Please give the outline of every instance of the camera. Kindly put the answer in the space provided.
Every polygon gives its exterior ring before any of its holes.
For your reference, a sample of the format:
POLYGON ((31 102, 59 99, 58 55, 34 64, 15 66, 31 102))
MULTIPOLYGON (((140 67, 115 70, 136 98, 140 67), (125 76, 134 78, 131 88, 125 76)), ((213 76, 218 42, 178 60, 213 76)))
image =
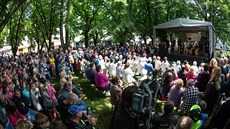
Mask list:
POLYGON ((142 128, 148 129, 151 128, 151 123, 150 123, 152 116, 152 111, 154 111, 155 110, 156 100, 157 95, 160 88, 160 81, 156 79, 147 79, 143 81, 142 81, 137 92, 133 93, 132 97, 131 110, 138 118, 139 116, 139 125, 142 124, 142 128))

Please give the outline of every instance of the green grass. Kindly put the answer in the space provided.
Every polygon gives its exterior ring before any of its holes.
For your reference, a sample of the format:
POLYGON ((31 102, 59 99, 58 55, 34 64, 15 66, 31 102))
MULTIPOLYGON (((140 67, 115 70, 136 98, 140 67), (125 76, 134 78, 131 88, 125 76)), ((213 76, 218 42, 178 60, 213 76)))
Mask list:
MULTIPOLYGON (((112 106, 110 102, 110 97, 103 94, 102 91, 97 90, 95 86, 90 83, 87 79, 82 77, 81 75, 78 75, 73 77, 73 82, 77 85, 75 86, 86 95, 83 99, 83 101, 88 105, 86 106, 92 107, 92 114, 96 116, 98 118, 97 125, 98 125, 100 129, 109 129, 110 121, 111 123, 112 113, 112 106)), ((52 81, 53 84, 55 84, 55 88, 57 91, 61 88, 57 85, 59 85, 59 79, 55 78, 52 81)))
MULTIPOLYGON (((87 79, 78 74, 78 75, 73 77, 73 81, 76 85, 76 87, 86 95, 83 100, 88 106, 93 108, 92 110, 92 114, 96 116, 98 118, 97 125, 98 125, 100 129, 109 129, 110 124, 112 117, 112 106, 110 102, 110 97, 103 94, 102 91, 97 90, 95 86, 90 83, 87 79)), ((162 113, 163 102, 158 100, 155 109, 155 114, 162 113)), ((59 78, 53 78, 52 83, 53 84, 55 85, 55 88, 58 92, 60 88, 59 85, 59 78)))
POLYGON ((110 98, 109 96, 105 96, 102 92, 102 91, 97 90, 95 86, 90 83, 87 79, 79 77, 80 78, 74 78, 73 80, 76 84, 77 87, 86 95, 83 100, 88 106, 93 108, 92 111, 93 115, 96 115, 98 118, 97 126, 98 125, 100 129, 109 129, 110 122, 112 117, 112 107, 110 102, 110 98))

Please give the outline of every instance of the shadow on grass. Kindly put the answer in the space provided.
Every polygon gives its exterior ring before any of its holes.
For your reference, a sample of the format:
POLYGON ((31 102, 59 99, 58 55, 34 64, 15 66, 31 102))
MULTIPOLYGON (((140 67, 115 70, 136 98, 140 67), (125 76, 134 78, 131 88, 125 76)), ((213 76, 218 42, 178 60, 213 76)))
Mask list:
POLYGON ((74 79, 73 77, 73 81, 77 87, 78 88, 86 95, 83 100, 89 107, 92 107, 92 111, 93 115, 97 116, 98 118, 98 120, 97 125, 98 125, 100 129, 109 129, 110 122, 112 115, 111 105, 110 101, 110 97, 103 94, 101 90, 100 92, 94 85, 90 83, 87 79, 80 77, 79 78, 75 77, 74 79))

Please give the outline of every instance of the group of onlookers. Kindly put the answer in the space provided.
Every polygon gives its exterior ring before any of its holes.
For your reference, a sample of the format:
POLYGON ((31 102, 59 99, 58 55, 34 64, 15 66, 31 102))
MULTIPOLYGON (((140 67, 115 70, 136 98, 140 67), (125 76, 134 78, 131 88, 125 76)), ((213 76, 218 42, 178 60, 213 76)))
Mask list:
POLYGON ((77 86, 73 80, 73 75, 85 75, 90 82, 95 85, 97 89, 102 91, 106 94, 110 94, 111 104, 115 107, 111 123, 111 128, 118 129, 133 129, 137 128, 138 118, 130 109, 133 94, 138 90, 138 86, 146 79, 157 80, 160 86, 160 89, 157 95, 157 99, 166 100, 163 110, 163 114, 159 115, 155 114, 152 119, 153 128, 181 128, 186 128, 183 121, 193 128, 202 128, 207 126, 206 117, 212 118, 208 125, 211 128, 223 128, 226 124, 230 115, 228 110, 230 101, 226 99, 220 105, 218 101, 223 100, 222 93, 225 93, 226 98, 229 97, 230 86, 229 65, 229 60, 226 56, 216 59, 211 59, 210 64, 202 63, 198 66, 195 60, 191 65, 186 61, 169 62, 166 56, 162 59, 158 56, 154 56, 154 50, 149 46, 143 46, 117 47, 115 46, 107 48, 98 47, 83 49, 82 48, 65 51, 61 49, 54 51, 40 54, 36 53, 25 54, 15 57, 1 57, 0 61, 1 65, 0 72, 1 76, 0 81, 0 110, 1 114, 0 121, 1 126, 8 129, 16 128, 20 129, 25 128, 66 128, 70 129, 77 128, 95 129, 98 128, 96 124, 97 118, 94 117, 89 107, 84 103, 83 99, 85 95, 77 86), (53 84, 51 83, 54 77, 60 79, 58 85, 55 89, 53 84), (185 115, 182 117, 172 115, 175 108, 178 115, 185 115), (222 118, 221 124, 215 121, 222 118))

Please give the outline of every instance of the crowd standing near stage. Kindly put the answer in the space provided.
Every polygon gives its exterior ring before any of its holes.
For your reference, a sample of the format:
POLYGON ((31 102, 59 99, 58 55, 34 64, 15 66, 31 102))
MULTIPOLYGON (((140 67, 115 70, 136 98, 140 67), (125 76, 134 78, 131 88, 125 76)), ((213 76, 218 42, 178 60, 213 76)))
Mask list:
POLYGON ((141 82, 147 79, 154 79, 159 80, 160 88, 157 98, 162 101, 166 101, 163 107, 162 114, 154 114, 151 121, 154 129, 169 128, 183 129, 214 128, 220 129, 230 127, 228 123, 230 116, 230 98, 230 74, 229 70, 230 66, 230 62, 229 57, 220 57, 211 59, 209 63, 205 63, 197 64, 196 61, 192 62, 178 60, 170 63, 166 57, 160 57, 157 55, 158 49, 147 45, 137 46, 139 45, 132 45, 130 46, 116 46, 104 47, 100 46, 87 48, 75 48, 64 51, 62 48, 40 53, 27 53, 14 57, 3 55, 0 59, 1 66, 0 71, 0 128, 9 129, 43 129, 47 128, 62 129, 98 129, 97 123, 97 119, 87 105, 83 100, 85 95, 73 81, 72 79, 74 75, 79 74, 86 77, 96 88, 104 94, 109 96, 111 100, 111 104, 115 107, 111 123, 111 129, 137 129, 137 119, 130 110, 132 98, 132 94, 137 91, 141 82), (56 90, 51 82, 52 78, 60 78, 58 85, 59 91, 56 90), (176 109, 177 115, 173 114, 176 109))

